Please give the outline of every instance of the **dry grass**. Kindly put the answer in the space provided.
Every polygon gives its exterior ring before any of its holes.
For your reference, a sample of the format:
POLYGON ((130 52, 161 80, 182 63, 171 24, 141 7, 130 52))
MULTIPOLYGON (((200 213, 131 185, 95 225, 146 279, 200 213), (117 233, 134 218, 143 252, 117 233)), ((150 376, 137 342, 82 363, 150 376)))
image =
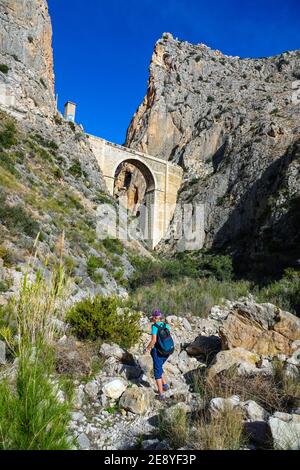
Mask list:
POLYGON ((189 440, 189 421, 188 417, 186 413, 183 409, 178 408, 172 412, 171 417, 162 412, 159 415, 159 422, 158 426, 159 430, 159 434, 162 439, 167 439, 170 444, 172 448, 177 449, 187 444, 189 440))
POLYGON ((50 346, 55 336, 56 327, 53 318, 63 315, 62 302, 65 292, 66 285, 63 267, 61 261, 55 270, 47 275, 47 279, 39 272, 34 279, 30 281, 28 273, 24 276, 19 294, 10 303, 10 321, 14 321, 18 339, 14 340, 11 323, 1 328, 1 333, 9 345, 11 350, 18 356, 18 360, 15 380, 10 384, 6 379, 0 383, 0 450, 69 450, 75 446, 68 430, 70 419, 71 403, 72 397, 66 393, 64 403, 60 402, 58 391, 64 384, 59 380, 53 383, 54 367, 53 353, 50 346))
POLYGON ((243 431, 244 426, 243 421, 243 413, 239 410, 234 409, 228 405, 223 410, 208 418, 203 414, 199 416, 195 426, 195 431, 193 434, 193 448, 200 450, 237 450, 247 443, 243 431))
POLYGON ((253 400, 271 413, 277 411, 288 412, 291 408, 300 406, 300 375, 294 377, 286 375, 281 362, 273 360, 273 373, 267 376, 258 374, 250 376, 240 376, 234 368, 220 374, 213 379, 208 381, 205 376, 199 375, 195 376, 193 385, 195 392, 200 394, 207 402, 214 397, 220 397, 227 398, 237 394, 242 401, 253 400))
MULTIPOLYGON (((0 329, 0 335, 6 342, 11 350, 16 354, 22 354, 22 347, 34 346, 41 339, 44 344, 52 344, 57 328, 57 323, 54 319, 63 320, 65 315, 65 303, 68 293, 68 283, 62 261, 62 251, 61 249, 58 263, 50 273, 38 271, 32 280, 30 276, 31 266, 35 265, 38 252, 36 251, 21 282, 19 294, 10 299, 7 309, 10 324, 0 329), (16 344, 13 336, 13 332, 10 325, 15 325, 18 340, 16 344)), ((37 237, 34 247, 35 249, 39 238, 37 237)), ((60 243, 62 246, 64 241, 62 236, 60 243)))

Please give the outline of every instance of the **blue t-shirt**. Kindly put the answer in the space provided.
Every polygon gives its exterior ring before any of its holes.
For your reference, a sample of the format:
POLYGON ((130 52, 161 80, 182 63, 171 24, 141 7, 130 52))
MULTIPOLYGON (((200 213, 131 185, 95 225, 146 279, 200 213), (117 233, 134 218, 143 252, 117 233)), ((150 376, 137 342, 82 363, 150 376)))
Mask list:
POLYGON ((157 322, 157 323, 152 325, 151 332, 152 335, 157 335, 158 331, 158 327, 157 329, 156 324, 163 327, 164 323, 169 331, 170 329, 169 325, 163 322, 157 322))

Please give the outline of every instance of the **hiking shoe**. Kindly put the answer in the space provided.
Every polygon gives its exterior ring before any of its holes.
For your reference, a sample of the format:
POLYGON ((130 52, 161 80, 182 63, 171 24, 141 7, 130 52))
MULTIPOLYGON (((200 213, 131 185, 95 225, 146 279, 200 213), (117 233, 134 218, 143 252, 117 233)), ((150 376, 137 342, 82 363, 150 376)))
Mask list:
POLYGON ((164 384, 163 387, 163 391, 168 391, 170 388, 168 384, 164 384))
POLYGON ((159 394, 157 397, 158 400, 161 401, 165 401, 165 397, 163 395, 159 394))

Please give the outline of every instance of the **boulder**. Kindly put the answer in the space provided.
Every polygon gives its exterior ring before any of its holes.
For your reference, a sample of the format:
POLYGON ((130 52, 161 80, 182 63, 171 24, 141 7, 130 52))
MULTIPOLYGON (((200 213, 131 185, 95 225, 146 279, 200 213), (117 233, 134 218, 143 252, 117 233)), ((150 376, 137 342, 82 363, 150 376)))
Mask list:
POLYGON ((270 443, 270 432, 268 423, 264 421, 246 421, 244 424, 244 429, 246 434, 249 438, 252 441, 257 445, 261 446, 264 448, 269 447, 270 443))
POLYGON ((148 390, 135 386, 126 390, 122 395, 119 403, 120 407, 135 414, 144 415, 150 408, 150 394, 148 390))
POLYGON ((95 400, 97 397, 99 391, 99 387, 98 383, 94 380, 95 381, 88 382, 85 387, 85 392, 91 399, 95 400))
POLYGON ((221 339, 217 336, 198 336, 193 342, 186 347, 186 351, 189 355, 194 356, 203 355, 207 356, 211 356, 217 353, 221 350, 221 339))
POLYGON ((87 434, 82 433, 77 437, 77 441, 80 449, 83 450, 89 450, 90 448, 90 441, 86 435, 87 434))
POLYGON ((256 354, 246 350, 242 348, 236 348, 231 350, 226 351, 222 351, 218 353, 213 364, 207 370, 207 377, 210 379, 222 372, 227 370, 234 366, 237 366, 237 371, 240 375, 247 374, 252 372, 257 371, 257 367, 260 363, 260 357, 256 354))
POLYGON ((277 307, 271 304, 258 304, 251 300, 243 302, 237 302, 232 304, 229 314, 222 323, 220 330, 220 334, 222 342, 222 349, 230 349, 240 347, 265 356, 274 356, 280 354, 285 354, 289 356, 293 353, 294 343, 300 336, 300 319, 288 312, 284 312, 277 307))
POLYGON ((300 349, 296 349, 293 353, 291 357, 287 360, 288 363, 296 366, 300 366, 300 349))
POLYGON ((240 397, 235 395, 229 398, 223 398, 219 397, 213 398, 210 402, 209 406, 209 410, 214 413, 219 412, 225 411, 227 408, 232 409, 236 407, 240 404, 240 397))
POLYGON ((300 339, 300 319, 294 315, 288 312, 280 311, 278 317, 278 322, 274 325, 273 330, 285 337, 289 340, 293 342, 300 339))
POLYGON ((116 369, 116 373, 126 379, 131 380, 135 380, 139 378, 143 372, 139 366, 136 366, 124 364, 118 364, 118 366, 116 369))
POLYGON ((282 450, 300 450, 300 416, 295 414, 290 415, 286 413, 276 413, 270 417, 268 422, 273 441, 273 445, 275 449, 282 450))
POLYGON ((85 394, 84 391, 84 387, 85 386, 81 385, 75 389, 74 394, 73 404, 74 408, 78 410, 79 409, 82 407, 84 399, 85 394))
POLYGON ((241 317, 246 321, 256 325, 265 330, 271 329, 275 324, 279 315, 280 309, 274 305, 269 303, 265 303, 259 304, 250 299, 243 302, 240 301, 233 303, 231 310, 231 314, 239 315, 241 317))
POLYGON ((242 348, 266 356, 273 356, 282 353, 291 354, 291 341, 276 331, 263 329, 261 325, 239 314, 230 314, 220 329, 220 334, 222 342, 222 349, 242 348))
POLYGON ((153 375, 153 362, 152 358, 149 354, 145 354, 138 357, 136 360, 143 373, 147 376, 153 375))
POLYGON ((102 387, 102 391, 105 396, 112 399, 116 399, 120 398, 123 393, 126 389, 127 388, 127 384, 124 380, 117 378, 104 383, 106 384, 102 387))
POLYGON ((245 413, 247 419, 252 422, 264 421, 264 422, 268 420, 269 416, 269 413, 262 407, 252 400, 248 400, 242 404, 242 408, 245 413))
POLYGON ((182 325, 184 329, 188 331, 192 331, 192 327, 189 321, 185 318, 183 318, 182 321, 182 325))
POLYGON ((134 364, 133 356, 127 351, 116 344, 113 344, 103 343, 100 348, 100 355, 104 357, 105 358, 112 358, 112 357, 122 362, 129 364, 134 364))

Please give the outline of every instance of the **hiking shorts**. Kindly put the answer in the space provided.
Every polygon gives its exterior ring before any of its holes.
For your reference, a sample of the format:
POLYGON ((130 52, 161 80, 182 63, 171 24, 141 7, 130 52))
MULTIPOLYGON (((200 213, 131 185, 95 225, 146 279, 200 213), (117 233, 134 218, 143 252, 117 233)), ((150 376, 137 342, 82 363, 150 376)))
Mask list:
POLYGON ((166 361, 168 358, 169 357, 162 356, 158 353, 157 349, 154 347, 151 351, 151 355, 153 360, 154 376, 156 380, 161 379, 163 374, 163 366, 166 361))

